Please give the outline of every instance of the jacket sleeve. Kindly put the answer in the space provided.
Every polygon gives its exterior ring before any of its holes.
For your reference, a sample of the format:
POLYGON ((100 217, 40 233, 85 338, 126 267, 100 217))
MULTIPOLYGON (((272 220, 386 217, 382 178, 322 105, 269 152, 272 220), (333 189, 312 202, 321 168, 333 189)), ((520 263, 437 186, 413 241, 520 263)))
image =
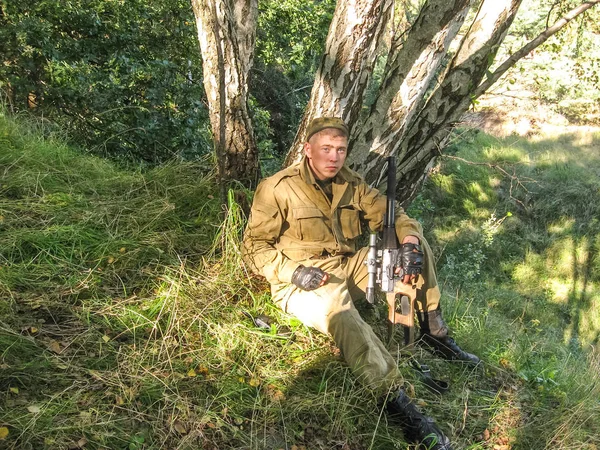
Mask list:
POLYGON ((280 205, 275 196, 275 186, 268 180, 264 180, 257 188, 255 194, 247 227, 244 234, 243 247, 243 259, 251 268, 254 272, 265 277, 272 285, 280 282, 290 283, 293 272, 300 264, 289 259, 278 250, 274 246, 280 236, 285 219, 285 205, 280 205))
MULTIPOLYGON (((381 231, 383 224, 383 220, 386 209, 386 197, 380 193, 376 188, 369 187, 363 180, 356 189, 354 201, 360 211, 362 211, 364 220, 366 220, 371 230, 376 232, 381 231)), ((423 238, 423 232, 421 224, 416 220, 409 217, 401 207, 396 202, 395 211, 395 225, 397 237, 400 243, 407 236, 417 236, 422 242, 423 238)))

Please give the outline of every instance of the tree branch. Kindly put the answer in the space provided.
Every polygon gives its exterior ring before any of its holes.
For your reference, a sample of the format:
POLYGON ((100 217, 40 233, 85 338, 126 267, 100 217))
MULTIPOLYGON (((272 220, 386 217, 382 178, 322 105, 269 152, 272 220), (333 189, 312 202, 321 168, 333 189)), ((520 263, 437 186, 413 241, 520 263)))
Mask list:
POLYGON ((543 43, 554 34, 560 30, 572 20, 593 6, 600 3, 600 0, 589 0, 568 12, 551 27, 547 29, 512 55, 504 62, 482 83, 478 87, 473 94, 475 98, 479 97, 488 89, 509 69, 519 60, 543 43))
POLYGON ((513 164, 507 165, 513 167, 512 174, 509 173, 501 164, 491 163, 480 163, 472 161, 459 157, 442 154, 440 153, 441 158, 456 160, 469 165, 489 167, 501 173, 503 177, 510 179, 509 198, 516 202, 526 210, 526 205, 519 199, 513 196, 513 190, 516 188, 520 188, 527 194, 531 193, 523 183, 537 183, 537 180, 527 177, 519 177, 516 173, 515 165, 513 164))

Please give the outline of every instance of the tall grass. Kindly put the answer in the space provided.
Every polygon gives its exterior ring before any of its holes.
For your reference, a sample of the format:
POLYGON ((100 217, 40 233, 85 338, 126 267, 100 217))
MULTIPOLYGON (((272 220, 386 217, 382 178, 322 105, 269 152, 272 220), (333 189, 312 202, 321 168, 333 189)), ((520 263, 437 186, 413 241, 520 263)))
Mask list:
MULTIPOLYGON (((124 168, 64 146, 60 141, 32 132, 32 126, 0 116, 0 428, 9 432, 0 445, 15 449, 62 448, 115 449, 379 449, 406 448, 400 430, 387 422, 377 398, 358 384, 327 337, 307 329, 269 303, 268 285, 244 269, 239 246, 245 218, 231 195, 222 209, 217 188, 203 164, 173 163, 154 170, 124 168), (249 317, 270 316, 271 329, 259 328, 249 317)), ((412 204, 412 212, 423 220, 439 260, 445 313, 462 345, 484 357, 485 367, 476 369, 445 363, 420 352, 417 356, 453 384, 450 392, 442 397, 425 391, 402 358, 398 363, 422 408, 437 419, 458 448, 591 449, 598 445, 599 391, 597 345, 597 224, 594 220, 598 188, 594 172, 600 164, 592 150, 599 140, 596 135, 586 144, 570 136, 538 142, 509 139, 501 141, 482 134, 468 134, 431 179, 423 195, 412 204)), ((384 327, 371 317, 374 327, 382 332, 384 327)))
POLYGON ((443 161, 439 171, 432 176, 416 207, 436 248, 446 294, 444 306, 461 341, 485 356, 499 378, 510 384, 498 392, 497 409, 489 422, 496 431, 495 444, 526 449, 564 448, 593 449, 599 444, 598 412, 600 312, 598 308, 600 264, 598 256, 600 185, 599 133, 568 133, 528 140, 514 137, 500 139, 475 131, 468 133, 443 161))

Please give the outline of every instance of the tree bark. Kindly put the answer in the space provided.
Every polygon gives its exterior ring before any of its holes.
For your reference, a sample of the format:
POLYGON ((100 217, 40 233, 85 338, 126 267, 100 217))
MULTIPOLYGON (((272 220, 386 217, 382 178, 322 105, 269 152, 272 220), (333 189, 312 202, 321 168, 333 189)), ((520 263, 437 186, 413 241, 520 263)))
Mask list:
POLYGON ((385 70, 377 97, 370 109, 370 114, 357 126, 351 140, 351 151, 348 162, 353 169, 366 174, 373 164, 377 164, 377 160, 395 152, 405 131, 405 127, 412 119, 417 109, 417 105, 421 104, 433 78, 437 73, 450 44, 455 37, 463 23, 470 6, 471 0, 432 0, 425 3, 412 27, 406 32, 397 29, 391 46, 385 70))
MULTIPOLYGON (((435 159, 443 149, 451 128, 469 108, 472 100, 471 95, 475 87, 479 85, 515 17, 522 0, 484 0, 468 32, 462 41, 446 75, 438 88, 434 90, 424 107, 409 126, 397 151, 398 173, 401 184, 398 194, 398 200, 403 204, 407 204, 416 194, 435 159)), ((381 179, 384 165, 380 162, 365 175, 367 180, 375 181, 381 179)))
POLYGON ((309 105, 285 164, 298 159, 308 120, 320 115, 334 115, 345 119, 351 131, 349 164, 366 178, 368 183, 385 188, 385 155, 396 154, 399 185, 397 198, 404 206, 415 196, 427 174, 446 144, 452 127, 458 122, 477 96, 481 95, 510 67, 570 21, 600 1, 596 0, 585 1, 500 65, 494 72, 490 72, 496 53, 515 17, 522 0, 482 0, 473 20, 461 39, 456 37, 474 0, 429 0, 425 2, 418 17, 406 31, 409 19, 402 19, 391 41, 386 66, 376 99, 363 116, 359 113, 364 106, 364 91, 376 58, 367 51, 375 51, 383 41, 384 24, 375 22, 393 23, 390 3, 381 1, 353 0, 349 2, 339 2, 327 41, 326 53, 316 78, 309 105), (358 24, 358 34, 349 33, 353 24, 358 24), (358 10, 369 17, 358 18, 358 10))
POLYGON ((378 52, 384 38, 384 33, 392 14, 393 0, 347 0, 338 2, 326 41, 325 52, 317 72, 310 98, 293 144, 284 164, 286 166, 299 159, 302 153, 302 146, 309 121, 316 117, 327 116, 341 117, 351 129, 357 119, 363 104, 364 93, 369 81, 378 52))
POLYGON ((254 186, 258 178, 258 150, 253 133, 247 105, 248 93, 248 75, 252 64, 258 11, 257 0, 192 0, 203 62, 204 86, 208 100, 210 121, 213 136, 219 181, 224 188, 233 181, 237 181, 248 187, 254 186))

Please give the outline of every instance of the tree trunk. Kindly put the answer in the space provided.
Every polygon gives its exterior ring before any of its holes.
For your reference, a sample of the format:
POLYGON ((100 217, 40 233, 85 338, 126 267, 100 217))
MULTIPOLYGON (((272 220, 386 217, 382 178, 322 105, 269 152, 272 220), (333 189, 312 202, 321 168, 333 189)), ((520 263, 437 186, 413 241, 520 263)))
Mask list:
POLYGON ((369 76, 374 64, 374 58, 366 53, 367 49, 376 49, 382 41, 383 26, 374 21, 392 22, 393 13, 388 3, 353 0, 346 9, 346 2, 339 2, 327 41, 326 53, 316 78, 310 102, 293 145, 286 160, 287 165, 298 158, 308 119, 323 115, 335 115, 347 121, 351 132, 349 164, 371 184, 380 185, 384 179, 385 155, 397 155, 399 187, 396 198, 406 205, 417 193, 426 175, 445 146, 451 129, 472 104, 472 100, 484 93, 494 82, 520 59, 573 19, 600 1, 588 0, 575 8, 504 62, 492 73, 490 69, 497 51, 514 19, 522 0, 482 0, 473 21, 465 32, 462 40, 456 37, 474 0, 427 0, 411 27, 405 25, 413 20, 403 16, 391 40, 385 71, 375 101, 363 115, 358 114, 363 106, 363 95, 369 76), (369 13, 369 17, 358 19, 349 12, 359 6, 362 14, 369 13), (361 23, 360 34, 349 34, 350 23, 361 23), (450 58, 451 49, 456 47, 455 56, 450 58), (348 43, 344 42, 347 33, 351 36, 348 43))
POLYGON ((209 113, 217 163, 219 181, 224 188, 233 181, 238 181, 248 187, 255 185, 258 178, 258 150, 253 133, 247 105, 248 93, 248 75, 252 64, 258 11, 257 0, 191 0, 196 19, 199 40, 203 63, 204 84, 209 106, 209 113))
MULTIPOLYGON (((471 95, 475 87, 479 85, 489 67, 515 16, 522 0, 484 0, 471 26, 439 87, 434 91, 423 108, 408 127, 397 150, 398 172, 401 183, 397 198, 402 204, 406 204, 415 196, 435 158, 443 149, 451 128, 462 116, 472 103, 471 95)), ((383 164, 379 163, 373 166, 366 176, 367 180, 375 181, 381 178, 383 164)))
POLYGON ((348 162, 353 169, 363 173, 368 173, 372 164, 376 164, 379 159, 395 152, 405 131, 405 127, 413 118, 417 110, 417 105, 421 104, 433 78, 436 74, 451 42, 456 36, 464 21, 470 5, 470 0, 433 0, 426 3, 404 40, 404 32, 397 29, 389 53, 386 67, 376 100, 370 109, 370 114, 357 126, 351 140, 351 151, 348 162))
POLYGON ((393 7, 393 0, 347 0, 338 2, 326 41, 325 52, 317 72, 310 98, 291 149, 286 158, 285 165, 289 165, 302 155, 302 145, 308 124, 314 117, 331 116, 341 117, 352 128, 362 108, 364 93, 369 81, 378 52, 384 38, 384 33, 390 19, 393 7))

